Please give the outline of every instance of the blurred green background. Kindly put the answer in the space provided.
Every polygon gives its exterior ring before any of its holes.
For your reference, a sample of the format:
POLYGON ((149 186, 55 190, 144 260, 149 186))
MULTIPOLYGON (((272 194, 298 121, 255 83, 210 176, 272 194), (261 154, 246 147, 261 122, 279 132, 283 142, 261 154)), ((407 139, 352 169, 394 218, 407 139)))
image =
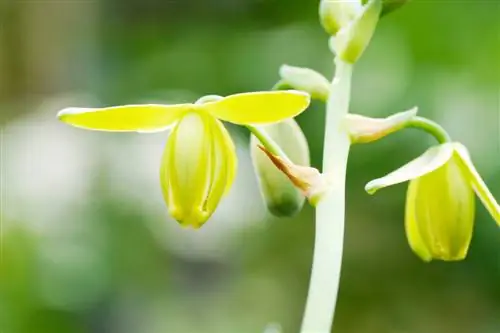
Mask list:
MULTIPOLYGON (((0 54, 1 198, 0 333, 248 333, 262 332, 268 323, 279 323, 285 333, 298 332, 307 291, 314 235, 314 211, 307 206, 297 218, 278 220, 266 214, 257 187, 248 154, 248 134, 244 129, 228 126, 238 146, 239 168, 236 183, 211 220, 199 231, 181 229, 166 213, 158 181, 159 160, 167 134, 110 134, 82 131, 56 122, 55 113, 65 106, 93 106, 148 102, 190 102, 202 95, 269 89, 278 79, 277 70, 282 63, 313 68, 331 76, 333 70, 332 57, 327 48, 327 37, 317 22, 318 1, 272 0, 15 1, 0 2, 0 54)), ((391 188, 371 197, 362 190, 365 183, 396 168, 424 151, 434 141, 423 133, 408 130, 370 145, 353 147, 349 163, 345 252, 335 325, 336 333, 500 333, 500 232, 483 207, 478 204, 477 223, 468 258, 462 263, 421 262, 409 249, 404 233, 403 213, 406 184, 391 188)), ((442 123, 455 139, 467 145, 476 164, 495 196, 500 198, 500 1, 433 1, 417 0, 382 19, 371 46, 355 69, 352 112, 381 117, 418 105, 421 114, 442 123)), ((324 110, 319 102, 297 118, 308 138, 314 166, 321 165, 324 110)))

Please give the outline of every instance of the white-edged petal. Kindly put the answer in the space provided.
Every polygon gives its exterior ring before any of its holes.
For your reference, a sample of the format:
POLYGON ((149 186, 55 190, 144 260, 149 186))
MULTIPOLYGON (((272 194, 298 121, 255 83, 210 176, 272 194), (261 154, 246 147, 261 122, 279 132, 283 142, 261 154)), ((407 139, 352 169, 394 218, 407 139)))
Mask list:
POLYGON ((398 169, 383 177, 371 181, 365 186, 365 190, 370 194, 375 193, 379 189, 407 181, 418 178, 435 170, 447 162, 453 155, 454 148, 452 143, 446 143, 428 149, 425 153, 398 169))

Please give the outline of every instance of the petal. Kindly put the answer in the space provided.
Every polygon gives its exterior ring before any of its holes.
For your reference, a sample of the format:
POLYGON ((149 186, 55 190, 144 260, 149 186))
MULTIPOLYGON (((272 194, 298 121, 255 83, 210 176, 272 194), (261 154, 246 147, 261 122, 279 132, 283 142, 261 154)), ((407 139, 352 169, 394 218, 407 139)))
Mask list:
POLYGON ((193 108, 193 104, 163 105, 148 104, 144 105, 129 105, 100 108, 67 108, 60 111, 57 116, 62 121, 76 127, 93 130, 108 131, 124 131, 147 132, 153 132, 163 130, 174 124, 177 119, 185 112, 193 108))
POLYGON ((225 194, 227 194, 234 180, 236 168, 236 157, 235 148, 229 134, 221 122, 215 119, 212 126, 213 139, 212 142, 211 158, 212 164, 211 186, 208 190, 208 195, 205 204, 205 210, 211 215, 215 210, 220 201, 225 194))
POLYGON ((446 143, 429 149, 423 154, 417 158, 402 167, 383 177, 371 181, 365 186, 365 190, 370 194, 375 193, 379 189, 400 183, 420 177, 433 171, 445 164, 453 156, 453 145, 450 143, 446 143))
POLYGON ((306 109, 310 102, 310 95, 304 92, 290 90, 288 91, 275 91, 257 92, 236 94, 226 97, 219 101, 203 104, 203 108, 219 119, 237 124, 259 124, 272 123, 296 116, 306 109))
POLYGON ((168 140, 162 160, 161 172, 160 176, 164 197, 169 209, 170 214, 183 225, 199 228, 210 216, 204 211, 204 204, 210 183, 210 171, 209 162, 211 139, 211 130, 207 122, 206 115, 193 112, 185 115, 174 128, 168 140))
POLYGON ((476 193, 488 211, 499 226, 500 226, 500 207, 498 203, 493 196, 479 174, 471 160, 466 147, 459 143, 454 143, 455 152, 458 156, 459 164, 465 174, 469 179, 476 193))
POLYGON ((225 154, 224 161, 227 167, 226 170, 226 181, 225 179, 226 184, 225 188, 224 193, 227 194, 233 183, 236 175, 237 167, 237 158, 234 144, 232 139, 229 133, 221 122, 215 119, 215 124, 218 128, 220 132, 221 139, 224 145, 225 154))
POLYGON ((416 214, 416 201, 419 183, 419 179, 410 181, 407 193, 405 215, 405 229, 408 242, 412 250, 423 260, 427 262, 432 261, 432 256, 427 247, 421 236, 419 227, 417 223, 416 214))

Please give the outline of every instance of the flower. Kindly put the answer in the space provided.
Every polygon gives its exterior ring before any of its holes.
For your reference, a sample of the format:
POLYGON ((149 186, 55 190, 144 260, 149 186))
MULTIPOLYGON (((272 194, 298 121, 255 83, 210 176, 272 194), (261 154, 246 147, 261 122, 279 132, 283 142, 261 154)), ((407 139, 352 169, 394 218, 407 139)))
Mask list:
MULTIPOLYGON (((255 173, 263 200, 270 213, 278 217, 290 217, 295 215, 300 211, 303 206, 305 199, 302 193, 289 179, 285 173, 281 171, 280 166, 274 164, 272 159, 268 157, 271 153, 265 150, 258 139, 255 135, 251 135, 250 144, 250 151, 255 173)), ((293 119, 289 119, 275 124, 260 127, 260 130, 270 137, 282 150, 290 160, 301 165, 310 166, 310 158, 309 149, 306 137, 297 122, 293 119)))
POLYGON ((448 261, 461 260, 465 258, 472 238, 475 208, 474 191, 476 193, 495 221, 500 225, 500 207, 478 173, 471 161, 466 148, 459 143, 445 143, 438 146, 431 148, 422 155, 399 169, 381 178, 372 181, 367 184, 366 189, 369 193, 373 193, 379 189, 406 181, 410 181, 407 193, 405 220, 406 233, 411 249, 421 258, 425 261, 436 259, 448 261))
POLYGON ((169 105, 152 104, 142 105, 129 105, 100 108, 66 108, 58 113, 58 119, 76 127, 93 130, 123 132, 155 132, 168 129, 173 126, 172 132, 167 141, 162 160, 160 174, 160 181, 163 193, 169 212, 182 226, 201 227, 213 213, 224 194, 227 193, 232 184, 236 170, 236 158, 234 146, 229 134, 220 120, 242 125, 249 124, 269 124, 296 116, 308 107, 310 100, 309 94, 297 91, 273 91, 235 94, 225 97, 202 99, 196 103, 169 105))

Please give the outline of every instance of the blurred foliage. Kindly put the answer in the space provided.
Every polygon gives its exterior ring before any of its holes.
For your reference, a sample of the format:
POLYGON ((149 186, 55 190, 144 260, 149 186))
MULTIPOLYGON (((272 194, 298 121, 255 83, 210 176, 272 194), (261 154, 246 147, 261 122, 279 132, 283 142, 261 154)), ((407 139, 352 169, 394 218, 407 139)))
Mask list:
MULTIPOLYGON (((240 160, 239 183, 227 199, 229 203, 199 233, 181 230, 165 213, 156 178, 163 137, 85 133, 55 123, 55 111, 70 104, 103 105, 132 103, 192 101, 201 95, 268 89, 278 80, 278 68, 282 63, 313 68, 330 76, 334 70, 325 35, 317 21, 317 2, 289 0, 108 1, 0 2, 0 123, 2 127, 2 212, 0 280, 0 332, 5 333, 56 333, 261 332, 269 322, 281 323, 284 333, 298 331, 307 290, 313 243, 313 210, 306 207, 297 218, 278 220, 265 217, 258 193, 248 159, 240 160)), ((368 146, 353 147, 349 165, 346 246, 335 332, 487 333, 500 332, 500 233, 484 209, 480 206, 472 245, 466 262, 423 264, 407 247, 402 220, 405 186, 389 189, 371 197, 363 192, 364 183, 405 163, 434 142, 424 134, 408 130, 368 146)), ((435 119, 447 128, 455 139, 466 144, 495 197, 500 197, 500 107, 498 97, 500 78, 500 1, 413 1, 382 19, 371 45, 355 70, 352 112, 381 117, 418 105, 421 115, 435 119)), ((320 166, 322 146, 323 105, 316 103, 298 119, 310 143, 313 165, 320 166)), ((247 155, 248 134, 240 128, 230 128, 242 144, 242 156, 247 155)))

